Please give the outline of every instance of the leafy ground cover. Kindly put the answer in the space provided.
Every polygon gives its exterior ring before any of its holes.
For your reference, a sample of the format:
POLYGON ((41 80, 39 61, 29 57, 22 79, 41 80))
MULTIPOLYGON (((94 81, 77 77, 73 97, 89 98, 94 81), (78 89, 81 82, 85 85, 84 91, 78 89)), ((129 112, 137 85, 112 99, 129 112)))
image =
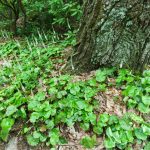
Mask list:
POLYGON ((17 124, 21 124, 16 132, 17 135, 24 135, 29 145, 33 146, 37 146, 42 143, 47 146, 52 150, 61 147, 65 149, 72 146, 80 150, 85 148, 92 149, 124 149, 128 150, 133 149, 139 149, 150 150, 150 145, 149 141, 150 137, 150 121, 149 117, 150 109, 150 70, 145 70, 143 74, 139 76, 133 75, 131 71, 125 69, 105 68, 87 74, 83 74, 76 76, 72 76, 61 72, 66 62, 66 54, 70 49, 70 40, 55 42, 47 44, 43 42, 32 42, 29 40, 20 42, 18 41, 10 41, 0 44, 0 139, 6 142, 17 124))

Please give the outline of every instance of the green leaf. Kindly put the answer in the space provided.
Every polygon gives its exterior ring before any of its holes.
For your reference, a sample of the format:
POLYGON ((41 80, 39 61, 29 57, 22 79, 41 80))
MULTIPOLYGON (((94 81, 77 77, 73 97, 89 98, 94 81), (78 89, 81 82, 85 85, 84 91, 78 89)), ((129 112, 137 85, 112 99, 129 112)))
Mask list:
POLYGON ((54 95, 57 94, 58 90, 56 87, 51 87, 48 92, 50 95, 54 95))
POLYGON ((150 105, 150 96, 146 95, 147 96, 142 96, 142 102, 146 105, 150 105))
POLYGON ((126 143, 121 144, 123 143, 119 144, 117 144, 116 147, 120 149, 124 149, 128 146, 127 145, 126 143))
POLYGON ((39 101, 34 100, 30 100, 32 101, 29 101, 28 106, 28 110, 32 110, 37 111, 39 109, 40 105, 41 105, 39 101))
POLYGON ((96 123, 96 115, 93 113, 88 113, 88 117, 92 125, 95 125, 96 123))
POLYGON ((107 149, 114 148, 115 147, 115 143, 111 138, 107 138, 104 140, 104 144, 105 148, 109 148, 107 149))
POLYGON ((102 126, 106 126, 106 124, 109 120, 109 115, 106 113, 102 113, 104 114, 101 114, 98 121, 98 125, 102 126))
POLYGON ((25 127, 23 130, 23 133, 26 133, 31 130, 31 126, 30 128, 25 127))
POLYGON ((33 137, 36 138, 40 138, 41 134, 40 132, 36 131, 33 132, 33 137))
POLYGON ((117 123, 118 123, 118 117, 115 115, 111 115, 109 119, 108 124, 111 125, 117 123))
POLYGON ((88 81, 88 84, 91 86, 96 86, 96 84, 97 84, 95 79, 92 79, 88 81))
POLYGON ((49 112, 44 112, 43 111, 42 116, 44 116, 44 119, 49 119, 51 115, 51 111, 47 111, 49 112))
POLYGON ((145 145, 144 150, 150 150, 150 142, 149 142, 145 145))
POLYGON ((38 145, 39 141, 39 139, 37 138, 35 138, 31 135, 27 135, 27 141, 29 145, 34 146, 38 145))
POLYGON ((129 83, 134 81, 134 78, 130 76, 126 78, 126 81, 129 83))
POLYGON ((129 146, 124 149, 126 150, 133 150, 132 147, 129 146))
POLYGON ((41 142, 45 142, 47 140, 47 136, 46 135, 42 135, 41 133, 40 140, 41 142))
POLYGON ((129 121, 130 120, 125 119, 121 119, 120 118, 119 123, 122 129, 126 130, 130 130, 131 129, 131 125, 129 121))
POLYGON ((92 149, 96 144, 96 136, 88 137, 90 136, 87 136, 83 137, 83 138, 80 143, 86 148, 92 149))
POLYGON ((144 121, 142 117, 138 116, 134 113, 130 113, 129 115, 132 120, 138 123, 142 123, 144 121))
POLYGON ((56 150, 56 148, 52 148, 49 150, 56 150))
POLYGON ((59 129, 55 128, 51 130, 49 134, 50 140, 50 144, 54 146, 59 143, 59 138, 60 136, 59 129))
POLYGON ((150 110, 149 106, 144 105, 146 104, 140 103, 139 102, 138 107, 139 111, 143 113, 149 113, 150 111, 150 110))
POLYGON ((85 89, 83 90, 85 90, 84 94, 85 100, 88 100, 94 96, 95 96, 95 95, 97 91, 97 90, 90 87, 85 87, 85 89))
POLYGON ((45 100, 45 98, 46 94, 44 92, 40 92, 36 94, 34 98, 34 100, 41 101, 45 100))
POLYGON ((40 114, 37 112, 33 112, 30 117, 30 121, 31 123, 35 123, 40 117, 40 114))
POLYGON ((1 123, 1 128, 0 137, 3 139, 1 140, 7 141, 8 136, 9 132, 14 124, 14 119, 8 118, 6 118, 2 120, 1 123))
POLYGON ((57 98, 59 99, 63 98, 63 96, 67 95, 67 92, 65 91, 61 91, 57 93, 57 98))
POLYGON ((96 134, 101 135, 103 132, 103 128, 98 126, 94 126, 93 130, 96 134))
POLYGON ((85 101, 81 100, 80 101, 76 101, 76 103, 79 109, 85 109, 87 105, 85 101))
POLYGON ((96 81, 100 82, 104 82, 106 79, 106 73, 103 71, 100 70, 96 71, 96 81))
POLYGON ((68 142, 64 137, 60 137, 60 143, 63 144, 67 144, 68 142))
POLYGON ((21 118, 25 119, 27 115, 24 107, 20 107, 22 108, 18 110, 17 113, 17 117, 23 117, 21 118))
POLYGON ((145 125, 147 124, 142 124, 142 126, 141 126, 144 133, 145 134, 149 136, 150 134, 150 125, 149 124, 145 125))
POLYGON ((16 112, 17 110, 16 106, 12 105, 11 105, 7 107, 6 111, 5 115, 6 113, 6 116, 10 116, 16 112))
POLYGON ((143 75, 144 77, 149 76, 150 78, 150 70, 145 70, 143 73, 143 75))
POLYGON ((129 141, 126 133, 125 130, 121 130, 119 131, 121 143, 118 145, 122 146, 120 145, 126 145, 128 142, 129 141))
POLYGON ((60 122, 64 122, 66 119, 66 113, 64 112, 60 112, 56 115, 55 120, 55 122, 56 124, 60 122), (63 120, 61 119, 64 118, 63 120))
POLYGON ((147 135, 145 134, 141 128, 137 128, 133 131, 135 132, 135 136, 139 139, 142 140, 146 140, 147 139, 147 135))
POLYGON ((109 138, 113 137, 113 135, 112 131, 110 127, 109 126, 106 130, 106 134, 109 138))
POLYGON ((49 130, 50 129, 54 128, 55 125, 53 120, 46 120, 45 124, 46 122, 46 126, 49 130))
POLYGON ((116 143, 121 143, 121 139, 118 131, 114 131, 116 132, 113 132, 113 138, 115 139, 116 143))
POLYGON ((134 99, 129 99, 128 102, 128 107, 130 108, 134 108, 137 104, 136 100, 134 99))
POLYGON ((150 77, 146 77, 141 79, 141 83, 144 85, 150 85, 150 77))
POLYGON ((146 87, 145 90, 147 94, 150 93, 150 87, 146 87))
POLYGON ((127 136, 129 142, 133 142, 134 139, 132 131, 124 131, 126 132, 126 136, 127 136))
POLYGON ((131 97, 133 97, 141 95, 142 93, 141 89, 136 86, 131 85, 127 85, 126 89, 123 91, 123 95, 131 97))
POLYGON ((98 90, 102 91, 106 91, 106 84, 99 84, 98 86, 98 90))
POLYGON ((85 111, 88 112, 92 112, 93 110, 93 106, 92 105, 88 105, 85 107, 85 111))
POLYGON ((76 95, 80 90, 80 86, 79 85, 75 85, 70 89, 70 93, 74 95, 76 95))
POLYGON ((90 125, 88 124, 90 123, 85 122, 84 123, 80 123, 80 127, 85 131, 89 130, 90 125))

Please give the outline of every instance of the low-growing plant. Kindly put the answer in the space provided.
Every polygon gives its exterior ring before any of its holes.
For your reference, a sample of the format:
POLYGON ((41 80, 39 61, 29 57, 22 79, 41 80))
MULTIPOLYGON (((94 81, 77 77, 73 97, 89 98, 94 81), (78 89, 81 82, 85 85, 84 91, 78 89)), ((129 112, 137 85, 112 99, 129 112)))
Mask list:
MULTIPOLYGON (((114 68, 104 68, 96 71, 95 75, 89 79, 81 81, 75 81, 74 77, 67 74, 54 74, 56 65, 63 63, 61 51, 67 44, 66 41, 43 46, 41 47, 34 44, 30 41, 25 44, 12 41, 5 44, 0 47, 0 57, 3 62, 0 66, 0 138, 5 141, 7 141, 12 128, 15 123, 20 119, 24 124, 20 133, 25 134, 28 142, 31 146, 36 146, 42 142, 53 149, 57 145, 68 143, 67 140, 63 135, 59 129, 59 126, 71 127, 79 123, 79 127, 87 133, 92 132, 91 136, 84 136, 80 143, 85 147, 90 149, 97 145, 97 137, 104 135, 104 146, 108 149, 113 148, 124 149, 135 143, 137 141, 148 141, 150 134, 150 126, 148 122, 138 115, 129 113, 125 114, 121 117, 112 114, 104 113, 99 113, 101 102, 95 99, 95 96, 101 92, 104 92, 116 84, 116 88, 122 89, 122 93, 124 97, 124 101, 127 105, 128 108, 136 108, 142 113, 149 113, 149 97, 150 99, 149 80, 150 73, 147 69, 143 74, 142 77, 133 75, 129 70, 122 69, 118 70, 114 68), (116 82, 112 84, 109 83, 109 78, 114 78, 116 82)), ((150 145, 148 144, 145 146, 145 150, 150 145)))
POLYGON ((143 73, 142 77, 135 76, 127 70, 121 70, 119 73, 119 75, 116 81, 117 81, 117 83, 127 82, 124 84, 126 84, 125 88, 124 88, 122 93, 125 97, 124 100, 129 108, 137 108, 140 112, 145 113, 149 113, 150 111, 150 88, 149 90, 150 82, 150 72, 149 70, 145 70, 143 73))

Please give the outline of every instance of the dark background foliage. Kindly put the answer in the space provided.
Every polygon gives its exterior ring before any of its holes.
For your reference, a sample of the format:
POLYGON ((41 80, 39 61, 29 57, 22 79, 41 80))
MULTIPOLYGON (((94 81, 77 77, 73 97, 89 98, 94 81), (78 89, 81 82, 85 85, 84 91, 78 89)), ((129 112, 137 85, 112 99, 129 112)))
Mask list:
POLYGON ((63 33, 69 30, 74 30, 77 26, 78 28, 78 23, 80 19, 82 12, 81 10, 82 0, 42 0, 38 1, 34 0, 29 1, 25 0, 13 0, 9 1, 5 0, 0 0, 0 18, 1 16, 0 25, 0 29, 10 31, 14 34, 19 34, 21 35, 25 33, 28 34, 32 33, 37 31, 37 29, 47 31, 51 31, 56 32, 63 33))

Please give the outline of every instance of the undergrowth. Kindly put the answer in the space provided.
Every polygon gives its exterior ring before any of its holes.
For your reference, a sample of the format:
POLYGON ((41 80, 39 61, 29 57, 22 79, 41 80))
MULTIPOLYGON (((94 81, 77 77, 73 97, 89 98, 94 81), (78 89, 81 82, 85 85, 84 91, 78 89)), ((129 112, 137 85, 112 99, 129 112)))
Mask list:
POLYGON ((17 134, 22 134, 26 136, 28 142, 31 146, 35 146, 42 142, 51 148, 55 148, 55 146, 67 143, 67 137, 64 137, 59 127, 62 126, 70 127, 78 124, 82 130, 84 130, 89 136, 82 137, 80 143, 85 147, 90 149, 99 144, 96 139, 101 136, 104 136, 104 144, 105 148, 110 149, 116 148, 123 149, 132 149, 132 146, 136 143, 143 143, 144 149, 146 150, 150 149, 150 143, 148 142, 150 137, 150 124, 148 119, 145 119, 144 114, 150 114, 150 70, 145 70, 142 76, 134 76, 131 71, 124 69, 118 70, 114 68, 106 68, 99 70, 97 70, 94 76, 84 81, 74 81, 74 77, 67 74, 59 74, 56 65, 62 66, 65 62, 64 61, 62 50, 68 45, 68 41, 45 45, 37 43, 39 45, 30 45, 29 41, 21 44, 18 42, 10 41, 0 45, 0 139, 6 142, 8 139, 9 134, 16 123, 21 120, 23 124, 21 131, 17 134), (132 113, 128 112, 121 117, 114 114, 109 114, 106 112, 102 113, 98 113, 102 102, 95 99, 96 95, 101 92, 105 92, 111 86, 122 90, 123 101, 129 109, 134 109, 136 113, 132 113), (109 82, 107 78, 115 78, 115 84, 109 82), (53 73, 57 71, 57 75, 53 73))

